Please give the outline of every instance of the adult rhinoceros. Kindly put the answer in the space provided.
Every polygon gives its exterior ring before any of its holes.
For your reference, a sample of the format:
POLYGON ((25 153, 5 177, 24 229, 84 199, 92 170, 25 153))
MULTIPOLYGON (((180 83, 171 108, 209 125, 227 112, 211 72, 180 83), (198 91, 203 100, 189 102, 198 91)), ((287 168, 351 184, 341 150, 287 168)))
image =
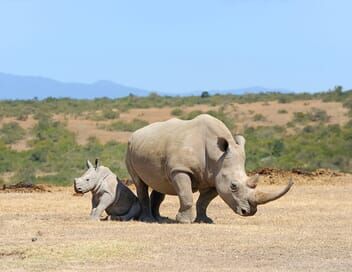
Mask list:
POLYGON ((233 137, 228 128, 219 120, 207 114, 202 114, 191 120, 171 119, 167 121, 154 123, 149 125, 134 132, 129 139, 126 161, 127 168, 136 185, 138 197, 142 206, 142 213, 140 217, 141 221, 153 221, 160 218, 159 209, 161 202, 165 199, 165 194, 179 196, 180 207, 176 219, 179 223, 191 223, 193 219, 192 207, 193 203, 193 193, 199 190, 200 195, 196 205, 197 214, 195 221, 200 222, 211 223, 212 221, 206 214, 207 205, 218 195, 227 203, 234 212, 242 216, 250 216, 255 214, 257 210, 257 205, 264 204, 279 198, 288 192, 293 183, 290 181, 286 187, 277 192, 265 193, 256 189, 258 176, 248 177, 245 171, 245 139, 241 136, 233 137), (150 199, 148 193, 148 185, 153 189, 150 199))

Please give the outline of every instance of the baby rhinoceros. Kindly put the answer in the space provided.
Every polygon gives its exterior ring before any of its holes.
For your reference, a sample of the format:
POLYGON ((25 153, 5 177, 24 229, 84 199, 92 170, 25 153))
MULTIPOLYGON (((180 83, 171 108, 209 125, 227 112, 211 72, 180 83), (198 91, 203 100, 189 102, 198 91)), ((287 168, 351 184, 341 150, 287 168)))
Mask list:
POLYGON ((121 182, 118 178, 109 168, 99 165, 98 159, 96 159, 94 167, 88 159, 87 164, 88 170, 80 177, 74 179, 74 192, 83 194, 92 191, 92 208, 90 218, 94 220, 100 220, 100 217, 105 210, 111 220, 127 221, 133 219, 138 219, 141 209, 138 199, 130 189, 121 182))

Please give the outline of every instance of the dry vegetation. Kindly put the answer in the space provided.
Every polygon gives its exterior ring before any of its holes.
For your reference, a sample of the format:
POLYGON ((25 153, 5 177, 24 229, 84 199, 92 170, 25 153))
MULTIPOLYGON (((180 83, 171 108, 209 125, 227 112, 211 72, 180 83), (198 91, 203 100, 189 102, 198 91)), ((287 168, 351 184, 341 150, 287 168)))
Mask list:
POLYGON ((285 95, 273 100, 265 96, 227 97, 197 98, 164 98, 154 95, 147 98, 130 97, 115 101, 103 99, 92 101, 57 100, 52 98, 42 101, 3 102, 0 111, 0 135, 5 124, 12 123, 13 130, 8 132, 7 140, 20 131, 16 123, 22 128, 22 138, 11 143, 0 140, 1 155, 0 193, 0 271, 99 271, 103 270, 128 271, 352 271, 352 175, 330 170, 319 169, 308 173, 307 169, 326 167, 350 172, 352 162, 350 152, 352 135, 351 126, 352 101, 351 92, 344 94, 337 88, 334 92, 301 99, 300 95, 295 96, 285 95), (123 161, 125 145, 114 142, 126 143, 132 130, 136 128, 135 120, 150 123, 168 119, 176 116, 187 119, 202 112, 211 112, 219 116, 228 126, 235 122, 231 132, 247 134, 247 168, 263 174, 262 187, 268 191, 284 183, 292 176, 295 185, 288 195, 278 201, 262 206, 254 217, 244 218, 237 216, 217 197, 210 206, 208 214, 217 223, 213 225, 200 224, 180 225, 173 221, 178 208, 178 198, 168 196, 162 205, 161 212, 170 218, 169 224, 149 224, 138 222, 92 222, 88 220, 90 205, 90 194, 79 198, 73 194, 72 188, 36 184, 42 182, 56 184, 70 184, 74 175, 83 170, 81 165, 86 158, 99 157, 122 178, 127 178, 127 173, 123 161), (321 114, 317 122, 311 121, 313 110, 321 114), (258 167, 273 167, 287 169, 297 168, 290 172, 258 167), (27 188, 19 188, 12 184, 19 181, 27 188), (110 105, 104 111, 102 105, 110 105))
MULTIPOLYGON (((22 193, 16 192, 0 194, 0 270, 13 271, 31 270, 38 271, 95 271, 99 270, 132 271, 324 271, 350 271, 352 264, 352 235, 351 224, 352 220, 351 175, 336 175, 329 173, 317 174, 307 177, 300 175, 294 175, 294 179, 301 178, 289 194, 282 199, 261 207, 255 217, 243 218, 236 215, 217 197, 209 208, 209 214, 216 223, 212 225, 200 224, 185 225, 173 224, 149 224, 137 222, 92 222, 87 219, 90 207, 90 194, 80 197, 74 196, 72 188, 50 187, 51 192, 38 193, 22 193)), ((178 207, 178 198, 168 196, 162 206, 161 213, 173 219, 178 207)), ((276 180, 282 173, 271 173, 266 176, 265 181, 269 183, 273 176, 276 180)), ((265 190, 274 189, 278 185, 261 185, 265 190)))
MULTIPOLYGON (((284 126, 292 120, 295 112, 307 113, 313 109, 317 109, 324 110, 330 118, 325 124, 338 124, 343 125, 347 123, 349 119, 347 115, 348 109, 343 107, 342 103, 336 102, 325 102, 317 99, 315 100, 300 100, 287 103, 280 103, 276 101, 248 103, 234 103, 226 105, 224 111, 236 121, 236 131, 241 134, 246 127, 269 126, 284 126), (253 117, 260 114, 266 118, 257 120, 253 117), (283 109, 288 112, 281 114, 277 113, 283 109)), ((75 116, 56 114, 53 119, 66 123, 68 129, 76 135, 76 139, 79 144, 86 144, 90 137, 96 137, 102 144, 112 140, 123 143, 127 142, 131 132, 125 131, 109 131, 101 128, 101 125, 111 124, 115 120, 93 120, 91 112, 84 115, 80 116, 75 116)), ((166 120, 173 117, 172 112, 175 108, 169 107, 161 108, 131 109, 125 112, 121 112, 117 119, 126 122, 130 122, 136 119, 144 120, 149 123, 166 120)), ((7 117, 0 120, 0 128, 4 123, 16 122, 27 131, 33 128, 37 121, 31 115, 24 122, 13 117, 7 117)), ((205 105, 184 106, 179 108, 186 114, 197 111, 200 112, 217 111, 220 106, 212 106, 204 104, 205 105)), ((15 150, 20 151, 28 149, 29 136, 10 146, 15 150)), ((98 110, 95 114, 99 114, 98 110)))

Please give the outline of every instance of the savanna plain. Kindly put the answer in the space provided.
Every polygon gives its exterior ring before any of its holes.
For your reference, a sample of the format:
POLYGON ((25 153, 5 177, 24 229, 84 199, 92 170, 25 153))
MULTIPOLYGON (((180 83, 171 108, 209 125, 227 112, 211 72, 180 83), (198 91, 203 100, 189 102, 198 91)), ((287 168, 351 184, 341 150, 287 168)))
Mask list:
POLYGON ((352 271, 352 91, 342 91, 342 87, 338 87, 325 93, 309 94, 266 94, 235 96, 221 96, 205 94, 199 97, 178 98, 164 97, 154 94, 144 98, 132 96, 120 99, 77 100, 48 98, 42 101, 36 99, 25 101, 0 101, 0 271, 254 271, 352 271), (191 119, 201 113, 208 113, 223 121, 233 134, 243 134, 246 138, 247 169, 250 175, 260 173, 262 177, 258 186, 263 190, 275 190, 292 178, 295 184, 287 195, 276 201, 259 207, 254 217, 239 217, 218 197, 209 205, 208 214, 215 224, 176 224, 174 220, 179 206, 177 197, 167 196, 161 207, 161 214, 170 218, 163 224, 154 223, 105 221, 95 222, 88 220, 90 209, 90 194, 75 196, 72 186, 73 178, 83 174, 85 160, 97 157, 123 180, 128 179, 124 158, 128 137, 137 129, 151 123, 172 118, 191 119))

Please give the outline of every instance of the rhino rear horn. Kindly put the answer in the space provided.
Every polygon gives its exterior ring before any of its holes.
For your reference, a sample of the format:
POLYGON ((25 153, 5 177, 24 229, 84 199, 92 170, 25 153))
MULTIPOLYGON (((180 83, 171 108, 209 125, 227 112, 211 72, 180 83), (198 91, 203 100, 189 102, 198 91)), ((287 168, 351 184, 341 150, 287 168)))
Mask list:
POLYGON ((284 195, 289 191, 293 184, 293 182, 291 178, 286 186, 286 187, 279 191, 275 192, 266 192, 256 191, 255 194, 255 202, 259 205, 265 204, 267 203, 275 200, 278 199, 284 195))
POLYGON ((247 180, 247 186, 251 188, 256 188, 257 185, 259 181, 259 174, 257 174, 251 177, 247 180))

